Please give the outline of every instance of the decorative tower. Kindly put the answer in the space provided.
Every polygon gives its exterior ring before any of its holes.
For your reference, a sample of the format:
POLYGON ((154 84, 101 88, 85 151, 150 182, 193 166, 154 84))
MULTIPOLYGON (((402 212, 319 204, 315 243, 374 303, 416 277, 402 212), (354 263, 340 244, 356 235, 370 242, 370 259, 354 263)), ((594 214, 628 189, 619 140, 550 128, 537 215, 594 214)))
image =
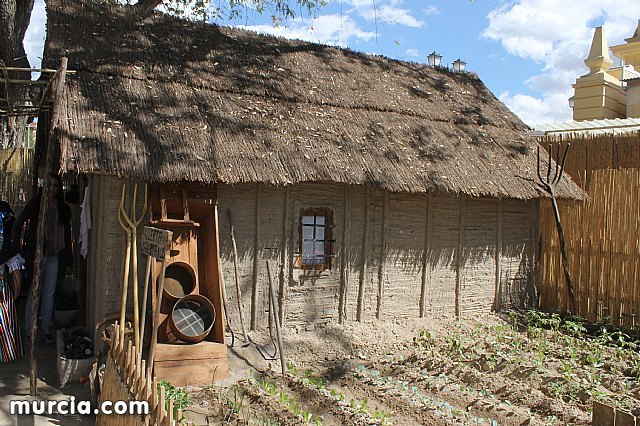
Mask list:
POLYGON ((624 118, 626 114, 626 94, 622 87, 621 81, 609 72, 610 68, 613 63, 609 55, 609 49, 605 32, 603 27, 599 26, 595 30, 588 58, 584 61, 590 71, 586 75, 579 77, 574 85, 574 102, 573 119, 578 121, 587 120, 613 118, 624 118))
POLYGON ((627 66, 631 66, 635 69, 626 69, 624 74, 621 78, 627 83, 627 99, 626 118, 640 118, 640 19, 638 25, 632 37, 625 39, 626 43, 611 47, 612 52, 618 57, 622 59, 627 66))

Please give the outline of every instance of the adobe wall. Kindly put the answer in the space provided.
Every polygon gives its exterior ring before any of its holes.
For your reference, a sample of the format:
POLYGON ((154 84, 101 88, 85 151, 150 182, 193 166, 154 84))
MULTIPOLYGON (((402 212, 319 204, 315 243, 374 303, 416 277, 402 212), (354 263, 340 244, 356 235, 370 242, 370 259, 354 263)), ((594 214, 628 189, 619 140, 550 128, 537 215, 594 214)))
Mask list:
MULTIPOLYGON (((273 265, 274 289, 283 306, 282 319, 287 326, 305 327, 312 324, 398 317, 416 317, 469 316, 523 303, 528 289, 535 278, 533 266, 537 236, 537 201, 503 200, 450 195, 400 194, 336 184, 308 183, 279 188, 258 184, 218 185, 218 208, 221 262, 233 327, 239 329, 234 267, 229 231, 228 210, 233 222, 238 254, 238 267, 244 315, 247 327, 267 328, 268 288, 267 259, 273 265), (304 271, 297 268, 294 257, 298 251, 299 215, 302 207, 324 207, 333 209, 334 256, 331 269, 319 272, 304 271)), ((94 175, 90 178, 94 224, 90 243, 89 280, 90 321, 94 324, 110 313, 119 312, 125 238, 117 219, 122 179, 94 175)), ((140 261, 139 270, 144 271, 144 263, 140 261)))
POLYGON ((274 268, 275 294, 282 288, 283 320, 287 325, 303 327, 308 324, 396 317, 473 315, 524 303, 534 279, 535 251, 537 236, 537 201, 503 200, 445 195, 399 194, 343 185, 310 183, 281 188, 252 184, 218 187, 220 223, 221 259, 233 320, 237 325, 237 306, 232 255, 226 211, 231 210, 238 245, 240 280, 245 318, 252 318, 258 328, 267 326, 268 279, 265 261, 270 260, 274 268), (294 261, 298 248, 298 226, 300 211, 304 207, 328 207, 333 210, 335 255, 331 270, 312 272, 299 270, 294 261), (255 291, 256 296, 253 308, 251 295, 255 291))

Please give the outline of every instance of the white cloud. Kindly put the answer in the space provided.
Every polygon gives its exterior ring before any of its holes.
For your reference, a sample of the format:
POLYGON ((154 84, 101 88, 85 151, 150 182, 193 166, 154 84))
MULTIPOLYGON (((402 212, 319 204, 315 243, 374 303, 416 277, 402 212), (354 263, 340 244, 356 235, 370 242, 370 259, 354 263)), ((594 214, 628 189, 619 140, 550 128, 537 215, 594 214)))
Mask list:
POLYGON ((623 43, 625 38, 631 37, 637 25, 637 20, 640 16, 640 3, 636 0, 515 0, 506 3, 488 14, 489 25, 482 33, 483 37, 500 43, 508 53, 524 59, 535 61, 540 67, 538 74, 532 76, 524 82, 530 89, 540 93, 539 98, 529 95, 504 93, 499 97, 526 122, 530 123, 571 119, 571 112, 568 108, 567 98, 572 95, 571 85, 577 77, 589 72, 583 62, 588 53, 595 26, 604 24, 610 46, 623 43))
POLYGON ((541 99, 522 94, 511 95, 508 91, 500 94, 499 99, 523 121, 530 126, 541 123, 566 121, 571 120, 571 110, 568 104, 568 98, 571 96, 569 91, 564 93, 558 92, 543 96, 541 99))
POLYGON ((421 28, 425 26, 425 22, 418 19, 412 15, 412 10, 402 7, 404 0, 379 0, 375 1, 369 0, 347 0, 346 2, 353 6, 353 10, 348 13, 356 13, 368 21, 375 21, 395 25, 401 25, 416 28, 421 28))
POLYGON ((425 9, 422 10, 423 13, 427 15, 439 14, 440 13, 440 9, 435 6, 430 6, 425 9))
POLYGON ((275 27, 271 25, 238 26, 241 28, 274 35, 308 41, 341 46, 346 46, 354 40, 369 40, 375 38, 375 33, 361 30, 355 22, 347 16, 336 14, 330 15, 320 15, 310 20, 308 19, 297 18, 289 20, 286 27, 275 27))
POLYGON ((46 16, 44 0, 36 0, 32 11, 30 23, 25 35, 23 43, 30 65, 35 68, 40 68, 42 59, 45 37, 45 28, 46 16))
POLYGON ((418 50, 413 48, 410 48, 405 50, 405 56, 410 57, 420 57, 420 54, 418 50))

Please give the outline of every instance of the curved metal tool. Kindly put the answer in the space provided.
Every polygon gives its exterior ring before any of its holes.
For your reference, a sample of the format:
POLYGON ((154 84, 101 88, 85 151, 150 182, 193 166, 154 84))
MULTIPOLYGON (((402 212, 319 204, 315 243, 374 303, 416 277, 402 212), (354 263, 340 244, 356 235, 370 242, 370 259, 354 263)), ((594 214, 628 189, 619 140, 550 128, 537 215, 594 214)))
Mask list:
POLYGON ((538 144, 537 153, 537 172, 539 183, 544 190, 550 195, 554 212, 561 252, 562 262, 566 285, 567 290, 572 311, 575 312, 575 301, 574 292, 568 265, 568 257, 566 251, 566 247, 562 225, 560 219, 559 211, 555 195, 555 187, 561 182, 563 175, 568 152, 571 144, 567 144, 561 159, 560 150, 559 146, 556 154, 555 169, 552 174, 553 145, 549 145, 549 152, 547 170, 546 176, 544 178, 541 171, 540 147, 538 144))

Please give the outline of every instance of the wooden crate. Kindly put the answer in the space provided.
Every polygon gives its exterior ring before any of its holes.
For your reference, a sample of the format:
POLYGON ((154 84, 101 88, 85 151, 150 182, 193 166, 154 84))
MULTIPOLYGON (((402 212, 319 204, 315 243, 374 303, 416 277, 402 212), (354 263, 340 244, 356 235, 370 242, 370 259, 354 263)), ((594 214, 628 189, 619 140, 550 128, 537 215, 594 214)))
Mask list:
POLYGON ((196 344, 177 343, 171 344, 157 344, 154 365, 155 376, 160 380, 165 380, 175 386, 185 386, 189 385, 198 386, 210 385, 214 382, 227 378, 229 374, 228 367, 227 348, 225 344, 207 341, 203 341, 196 344))

